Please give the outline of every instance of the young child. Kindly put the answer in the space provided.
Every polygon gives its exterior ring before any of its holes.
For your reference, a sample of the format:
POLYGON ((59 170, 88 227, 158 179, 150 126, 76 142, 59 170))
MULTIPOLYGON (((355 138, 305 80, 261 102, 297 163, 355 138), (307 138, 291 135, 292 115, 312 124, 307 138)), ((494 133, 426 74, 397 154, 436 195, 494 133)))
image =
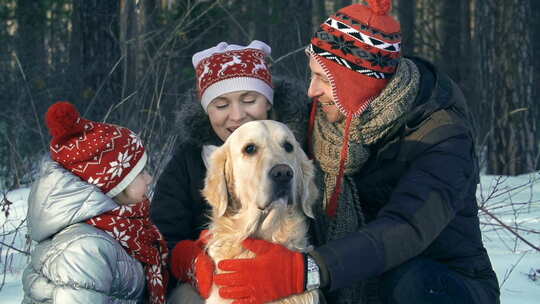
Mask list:
POLYGON ((23 273, 24 303, 165 303, 165 292, 168 279, 166 270, 167 248, 162 235, 149 219, 150 203, 146 195, 152 177, 144 170, 148 156, 138 136, 128 129, 114 125, 95 122, 82 118, 75 107, 67 102, 58 102, 50 107, 46 115, 46 122, 53 138, 50 145, 51 158, 44 159, 39 178, 32 187, 28 203, 28 225, 31 238, 38 243, 31 255, 31 262, 23 273))

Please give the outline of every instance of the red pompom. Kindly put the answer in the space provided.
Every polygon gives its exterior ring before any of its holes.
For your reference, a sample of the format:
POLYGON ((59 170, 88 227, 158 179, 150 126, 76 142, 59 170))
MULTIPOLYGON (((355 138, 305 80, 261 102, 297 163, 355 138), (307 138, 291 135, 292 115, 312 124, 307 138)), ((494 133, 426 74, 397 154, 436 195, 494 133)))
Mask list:
POLYGON ((80 133, 85 129, 77 123, 80 117, 80 115, 78 111, 74 105, 68 102, 62 101, 54 104, 49 108, 46 114, 45 121, 51 135, 55 138, 60 138, 64 137, 68 135, 80 133))
POLYGON ((378 15, 388 15, 388 14, 391 9, 392 4, 391 0, 368 0, 369 6, 373 12, 374 13, 378 15))

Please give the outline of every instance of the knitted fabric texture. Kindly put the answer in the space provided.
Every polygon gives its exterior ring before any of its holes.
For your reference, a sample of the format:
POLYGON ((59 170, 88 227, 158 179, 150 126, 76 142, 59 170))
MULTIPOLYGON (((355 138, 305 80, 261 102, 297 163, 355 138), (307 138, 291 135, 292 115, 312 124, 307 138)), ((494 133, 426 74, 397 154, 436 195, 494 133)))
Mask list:
POLYGON ((395 72, 401 57, 401 44, 400 25, 389 13, 391 6, 391 0, 369 0, 369 6, 354 4, 343 8, 324 22, 312 38, 309 51, 317 62, 323 67, 332 87, 333 100, 343 114, 357 116, 365 110, 371 100, 381 92, 395 72))
POLYGON ((376 143, 382 138, 387 137, 396 124, 401 125, 406 118, 406 115, 418 93, 420 80, 420 74, 418 68, 410 59, 402 58, 395 75, 378 97, 374 99, 366 110, 359 118, 358 126, 360 130, 359 134, 363 143, 369 145, 376 143))
POLYGON ((57 102, 48 109, 46 116, 46 123, 53 138, 50 145, 51 157, 65 168, 89 183, 95 185, 110 197, 116 196, 126 188, 145 167, 147 159, 147 155, 140 139, 135 133, 128 129, 115 125, 91 121, 81 117, 75 106, 68 102, 57 102))
POLYGON ((143 263, 149 295, 149 303, 156 304, 164 304, 168 280, 168 272, 166 263, 168 255, 168 251, 165 240, 157 228, 150 220, 150 203, 148 199, 135 205, 124 205, 88 220, 87 223, 96 227, 104 231, 119 242, 124 249, 133 257, 143 263))
POLYGON ((271 48, 263 42, 255 40, 247 46, 230 45, 224 42, 219 43, 218 45, 209 49, 198 52, 191 58, 196 71, 198 91, 202 107, 206 111, 208 106, 212 100, 221 95, 232 92, 245 90, 258 92, 267 98, 271 104, 273 101, 273 91, 271 75, 265 57, 270 56, 271 48))

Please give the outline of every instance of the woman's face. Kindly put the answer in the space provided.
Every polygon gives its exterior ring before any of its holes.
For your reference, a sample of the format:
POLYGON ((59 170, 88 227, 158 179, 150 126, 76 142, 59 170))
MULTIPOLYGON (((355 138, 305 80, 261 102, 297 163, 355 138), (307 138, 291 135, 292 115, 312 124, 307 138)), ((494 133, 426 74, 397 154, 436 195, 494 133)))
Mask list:
POLYGON ((207 109, 211 126, 220 139, 224 141, 229 137, 232 132, 243 124, 250 121, 261 120, 267 119, 271 105, 263 95, 254 91, 247 91, 243 90, 224 94, 212 100, 207 109))

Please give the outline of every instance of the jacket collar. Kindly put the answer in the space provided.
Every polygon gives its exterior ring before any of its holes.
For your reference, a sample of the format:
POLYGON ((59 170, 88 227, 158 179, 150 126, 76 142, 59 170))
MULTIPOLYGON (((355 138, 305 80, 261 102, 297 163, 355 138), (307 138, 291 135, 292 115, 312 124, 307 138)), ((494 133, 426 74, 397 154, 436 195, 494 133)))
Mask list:
POLYGON ((456 102, 452 95, 452 81, 446 74, 442 72, 432 64, 425 60, 417 57, 410 58, 417 66, 420 71, 421 76, 420 83, 420 88, 417 96, 413 104, 411 113, 409 113, 406 124, 406 128, 410 129, 414 129, 431 114, 437 110, 449 107, 456 102))

